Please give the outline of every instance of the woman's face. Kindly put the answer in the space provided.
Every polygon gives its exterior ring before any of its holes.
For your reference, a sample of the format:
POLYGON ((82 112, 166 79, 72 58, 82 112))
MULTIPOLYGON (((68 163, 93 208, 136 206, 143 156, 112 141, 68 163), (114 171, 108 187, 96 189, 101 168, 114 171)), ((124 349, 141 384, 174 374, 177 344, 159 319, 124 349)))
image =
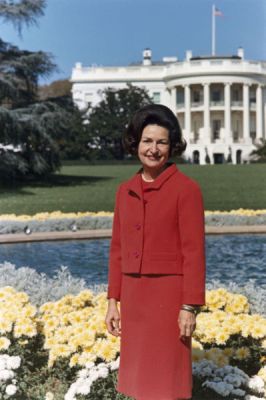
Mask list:
POLYGON ((138 146, 138 156, 144 168, 151 169, 160 169, 167 161, 169 157, 170 146, 169 133, 168 129, 164 127, 155 124, 151 124, 146 126, 143 130, 142 134, 141 139, 138 146))

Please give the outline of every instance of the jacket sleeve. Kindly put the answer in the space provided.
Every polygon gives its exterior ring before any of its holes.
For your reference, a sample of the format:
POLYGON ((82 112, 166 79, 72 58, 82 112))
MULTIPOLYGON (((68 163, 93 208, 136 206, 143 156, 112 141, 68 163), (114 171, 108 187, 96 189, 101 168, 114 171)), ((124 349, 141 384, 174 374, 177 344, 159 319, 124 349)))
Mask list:
POLYGON ((120 226, 119 207, 120 187, 119 187, 116 194, 114 214, 113 221, 112 232, 112 236, 110 246, 109 261, 108 278, 108 282, 107 299, 114 298, 117 300, 120 300, 121 283, 122 272, 121 274, 121 243, 120 226))
POLYGON ((205 285, 206 273, 205 250, 205 231, 204 208, 203 199, 200 188, 197 183, 193 181, 182 188, 180 195, 178 204, 179 224, 179 229, 181 245, 181 249, 183 262, 183 283, 182 304, 205 305, 205 285))

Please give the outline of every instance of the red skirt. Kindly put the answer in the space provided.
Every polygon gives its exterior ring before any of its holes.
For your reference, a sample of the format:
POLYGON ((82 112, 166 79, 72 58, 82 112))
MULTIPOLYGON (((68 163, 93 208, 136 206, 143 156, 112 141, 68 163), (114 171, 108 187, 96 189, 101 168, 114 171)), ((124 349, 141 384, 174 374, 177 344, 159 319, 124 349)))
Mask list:
POLYGON ((123 274, 120 301, 121 333, 120 362, 118 373, 117 391, 138 400, 163 400, 190 399, 192 395, 192 370, 191 347, 191 337, 183 341, 179 338, 178 316, 181 304, 182 275, 155 275, 123 274))

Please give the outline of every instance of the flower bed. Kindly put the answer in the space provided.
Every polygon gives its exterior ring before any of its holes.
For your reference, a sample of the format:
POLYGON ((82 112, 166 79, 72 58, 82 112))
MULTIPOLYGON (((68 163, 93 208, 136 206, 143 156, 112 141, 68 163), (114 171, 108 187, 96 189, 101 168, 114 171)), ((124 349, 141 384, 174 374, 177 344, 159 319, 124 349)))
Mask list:
MULTIPOLYGON (((44 232, 95 229, 111 229, 112 227, 113 213, 104 211, 96 213, 91 212, 81 213, 63 213, 59 211, 57 211, 50 213, 39 213, 32 216, 26 215, 20 215, 10 214, 0 215, 0 234, 21 233, 28 229, 33 232, 44 232)), ((266 210, 257 210, 237 209, 239 210, 223 211, 205 211, 205 221, 206 225, 214 226, 243 225, 266 225, 266 210)))
MULTIPOLYGON (((15 277, 14 271, 19 275, 26 270, 21 268, 15 271, 12 265, 7 263, 0 266, 0 272, 6 271, 6 277, 0 281, 0 345, 0 398, 6 399, 11 398, 19 400, 66 400, 127 399, 124 395, 116 394, 115 387, 119 362, 119 338, 112 336, 107 332, 104 321, 107 308, 106 291, 102 291, 102 287, 95 290, 85 287, 83 281, 71 278, 66 269, 50 280, 43 275, 32 274, 36 284, 39 275, 39 286, 44 295, 38 297, 32 286, 28 286, 28 294, 16 286, 27 286, 28 276, 24 278, 24 283, 15 277), (58 281, 64 286, 59 295, 50 293, 53 287, 58 287, 58 281), (71 282, 67 286, 63 280, 71 282), (79 290, 77 283, 81 285, 79 290)), ((249 300, 239 289, 239 293, 230 292, 225 287, 207 290, 207 303, 200 311, 197 317, 197 327, 193 337, 193 375, 194 379, 193 400, 201 400, 238 399, 253 400, 265 398, 266 368, 266 319, 261 315, 251 310, 249 300)), ((28 275, 31 269, 27 268, 28 275)))

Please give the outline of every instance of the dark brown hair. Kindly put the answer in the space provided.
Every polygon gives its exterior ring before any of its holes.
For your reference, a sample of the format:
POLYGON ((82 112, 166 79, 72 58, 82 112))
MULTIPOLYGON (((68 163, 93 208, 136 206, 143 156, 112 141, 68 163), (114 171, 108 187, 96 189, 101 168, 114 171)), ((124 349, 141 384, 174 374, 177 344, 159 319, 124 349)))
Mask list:
POLYGON ((137 154, 138 147, 144 128, 148 125, 155 124, 168 129, 170 142, 170 147, 169 156, 180 155, 185 151, 187 145, 186 141, 182 137, 182 132, 177 118, 169 108, 163 105, 155 104, 151 104, 143 107, 136 111, 129 124, 123 137, 123 143, 125 148, 130 154, 135 155, 137 154))

